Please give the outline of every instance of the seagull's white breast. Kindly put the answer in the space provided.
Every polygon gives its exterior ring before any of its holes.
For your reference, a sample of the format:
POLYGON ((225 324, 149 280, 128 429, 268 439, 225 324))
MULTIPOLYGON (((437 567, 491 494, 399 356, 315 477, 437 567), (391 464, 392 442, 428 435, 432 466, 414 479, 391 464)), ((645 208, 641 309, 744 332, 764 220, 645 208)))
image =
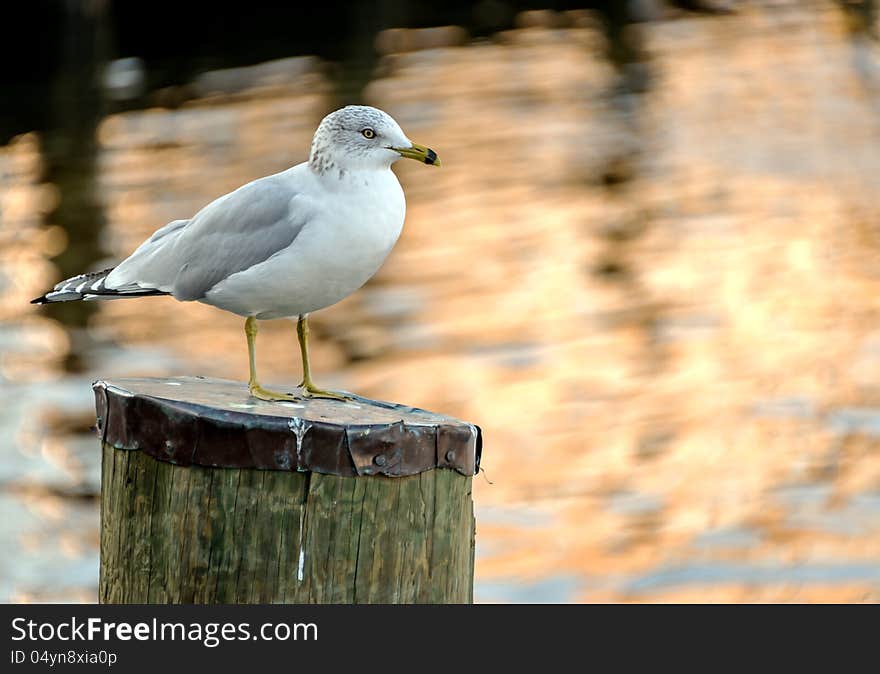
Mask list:
POLYGON ((330 306, 357 290, 378 271, 400 235, 405 217, 405 197, 396 176, 390 169, 347 173, 340 177, 334 172, 318 176, 304 164, 291 169, 290 176, 300 186, 293 208, 305 208, 311 214, 308 221, 290 246, 263 262, 223 280, 208 292, 202 301, 237 314, 265 319, 296 316, 330 306))

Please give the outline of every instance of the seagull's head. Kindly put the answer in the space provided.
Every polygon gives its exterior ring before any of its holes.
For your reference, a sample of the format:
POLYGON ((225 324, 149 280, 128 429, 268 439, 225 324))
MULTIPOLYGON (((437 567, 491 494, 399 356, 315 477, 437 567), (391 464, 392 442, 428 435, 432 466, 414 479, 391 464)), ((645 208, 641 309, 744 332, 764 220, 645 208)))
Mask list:
POLYGON ((365 106, 347 106, 327 115, 319 125, 312 142, 309 163, 312 168, 321 173, 333 170, 341 171, 388 168, 394 162, 402 157, 416 160, 426 164, 440 166, 441 162, 434 151, 424 146, 412 143, 394 119, 386 113, 376 108, 365 106))

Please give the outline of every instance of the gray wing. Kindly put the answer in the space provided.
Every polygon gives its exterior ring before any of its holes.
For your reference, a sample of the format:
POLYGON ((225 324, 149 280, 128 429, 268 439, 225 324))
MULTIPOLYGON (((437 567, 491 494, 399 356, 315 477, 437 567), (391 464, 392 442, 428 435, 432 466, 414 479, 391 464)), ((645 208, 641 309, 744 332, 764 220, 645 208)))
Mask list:
POLYGON ((308 220, 306 210, 297 207, 297 191, 291 186, 289 178, 283 179, 276 175, 254 181, 214 201, 188 221, 175 221, 159 230, 132 255, 119 265, 108 278, 107 288, 135 286, 143 288, 156 288, 170 293, 180 300, 195 300, 203 298, 208 291, 225 278, 259 264, 290 245, 308 220))

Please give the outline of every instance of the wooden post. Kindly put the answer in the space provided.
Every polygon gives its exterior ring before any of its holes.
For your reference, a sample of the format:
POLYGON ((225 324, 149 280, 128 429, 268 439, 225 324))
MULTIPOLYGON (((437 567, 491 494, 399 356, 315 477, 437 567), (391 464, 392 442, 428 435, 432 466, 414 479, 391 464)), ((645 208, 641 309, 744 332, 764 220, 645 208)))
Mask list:
POLYGON ((251 398, 242 383, 189 377, 170 379, 128 379, 94 383, 103 455, 102 475, 100 603, 468 603, 472 601, 474 536, 472 477, 479 463, 480 435, 476 426, 417 409, 358 398, 353 404, 320 399, 294 403, 266 403, 251 398))

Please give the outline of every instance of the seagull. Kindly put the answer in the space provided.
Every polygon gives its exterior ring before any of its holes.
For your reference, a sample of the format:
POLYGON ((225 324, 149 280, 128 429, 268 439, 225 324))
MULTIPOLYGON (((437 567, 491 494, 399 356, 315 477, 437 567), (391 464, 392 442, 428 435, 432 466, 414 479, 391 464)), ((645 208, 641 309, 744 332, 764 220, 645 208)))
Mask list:
POLYGON ((310 313, 334 304, 356 291, 378 271, 399 237, 405 218, 405 193, 390 166, 403 157, 439 167, 441 163, 435 151, 411 142, 393 117, 371 106, 346 106, 324 117, 314 134, 308 161, 276 174, 260 178, 214 200, 189 219, 174 220, 158 230, 118 266, 65 279, 32 304, 169 295, 182 302, 198 301, 244 317, 249 357, 249 392, 253 397, 267 401, 299 400, 312 397, 348 400, 344 393, 318 388, 312 380, 308 347, 310 313), (256 339, 259 320, 295 317, 304 375, 296 393, 276 392, 260 386, 256 370, 256 339))

